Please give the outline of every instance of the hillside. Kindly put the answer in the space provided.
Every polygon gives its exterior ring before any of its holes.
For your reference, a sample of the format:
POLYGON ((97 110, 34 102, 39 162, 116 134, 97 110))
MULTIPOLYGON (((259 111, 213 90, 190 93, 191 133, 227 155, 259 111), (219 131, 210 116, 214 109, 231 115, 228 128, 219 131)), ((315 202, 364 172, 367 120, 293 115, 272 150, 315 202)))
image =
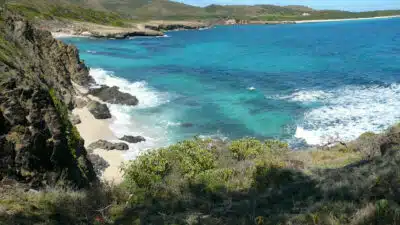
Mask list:
POLYGON ((73 82, 85 86, 93 82, 75 47, 53 39, 49 32, 36 29, 28 20, 8 12, 0 21, 0 135, 0 225, 37 225, 80 224, 84 225, 139 224, 198 224, 221 225, 229 224, 258 225, 377 225, 400 224, 400 125, 396 125, 381 134, 365 133, 356 140, 327 147, 293 152, 286 143, 276 140, 259 140, 250 138, 228 141, 195 138, 177 143, 168 147, 152 150, 123 166, 124 180, 118 185, 98 182, 93 168, 94 160, 90 161, 81 137, 69 118, 70 111, 78 105, 73 82))
POLYGON ((78 51, 75 47, 66 45, 59 41, 53 39, 50 33, 37 30, 19 16, 12 15, 0 21, 0 89, 1 93, 0 106, 0 180, 13 179, 34 187, 53 186, 66 184, 79 188, 87 187, 96 179, 91 162, 87 159, 87 153, 83 145, 83 141, 76 129, 70 122, 68 118, 68 109, 73 106, 75 92, 72 86, 72 81, 83 84, 89 81, 88 70, 80 61, 78 51))
POLYGON ((33 1, 27 0, 9 0, 9 7, 31 19, 46 20, 63 19, 95 23, 99 24, 123 27, 129 27, 132 23, 136 24, 154 20, 195 21, 201 20, 209 23, 220 22, 224 20, 231 19, 241 20, 244 23, 252 23, 249 21, 255 21, 258 23, 264 23, 261 21, 289 21, 308 20, 331 19, 358 18, 381 16, 385 16, 400 15, 400 10, 373 11, 367 12, 352 12, 333 10, 314 10, 306 6, 294 5, 285 6, 267 5, 211 5, 204 7, 198 7, 167 0, 122 0, 120 1, 114 0, 37 0, 33 1))

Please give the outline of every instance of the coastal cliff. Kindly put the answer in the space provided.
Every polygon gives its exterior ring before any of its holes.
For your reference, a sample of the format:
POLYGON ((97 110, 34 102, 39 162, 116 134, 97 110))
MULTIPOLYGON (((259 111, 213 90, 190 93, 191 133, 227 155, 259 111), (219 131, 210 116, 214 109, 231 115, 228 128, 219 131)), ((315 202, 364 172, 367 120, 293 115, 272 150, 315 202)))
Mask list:
POLYGON ((88 159, 83 140, 75 128, 68 119, 68 112, 73 106, 75 92, 71 82, 84 85, 91 82, 87 67, 80 61, 77 49, 52 38, 50 32, 37 30, 30 23, 18 16, 6 12, 0 23, 0 128, 0 180, 12 179, 36 187, 67 185, 79 188, 88 187, 96 178, 92 164, 88 159))

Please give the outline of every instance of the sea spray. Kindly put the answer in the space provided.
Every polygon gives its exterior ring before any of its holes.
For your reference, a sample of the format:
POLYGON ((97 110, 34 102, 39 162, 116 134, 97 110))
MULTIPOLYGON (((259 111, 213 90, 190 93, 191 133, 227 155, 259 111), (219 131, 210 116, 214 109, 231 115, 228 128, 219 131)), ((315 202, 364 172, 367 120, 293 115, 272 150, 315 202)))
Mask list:
POLYGON ((388 86, 379 85, 365 86, 348 86, 328 91, 300 91, 292 94, 289 99, 291 101, 296 101, 302 104, 318 103, 322 106, 311 109, 305 113, 303 120, 298 126, 294 137, 303 139, 309 144, 313 145, 326 143, 333 139, 344 141, 348 141, 356 138, 361 134, 367 131, 380 132, 397 122, 400 118, 400 84, 393 84, 388 86))
POLYGON ((165 146, 170 144, 168 132, 168 125, 163 123, 165 121, 169 121, 170 124, 176 123, 168 120, 169 118, 162 118, 157 115, 149 115, 141 113, 141 111, 168 103, 168 94, 155 91, 155 90, 149 87, 145 81, 134 82, 130 82, 127 80, 116 76, 110 71, 106 71, 99 68, 92 68, 89 73, 95 80, 98 85, 102 85, 115 86, 119 87, 122 92, 130 93, 138 98, 139 102, 138 106, 131 106, 112 104, 108 104, 113 118, 110 128, 117 137, 121 137, 125 135, 143 136, 147 141, 134 144, 129 144, 130 150, 124 155, 128 159, 133 159, 146 150, 165 146))

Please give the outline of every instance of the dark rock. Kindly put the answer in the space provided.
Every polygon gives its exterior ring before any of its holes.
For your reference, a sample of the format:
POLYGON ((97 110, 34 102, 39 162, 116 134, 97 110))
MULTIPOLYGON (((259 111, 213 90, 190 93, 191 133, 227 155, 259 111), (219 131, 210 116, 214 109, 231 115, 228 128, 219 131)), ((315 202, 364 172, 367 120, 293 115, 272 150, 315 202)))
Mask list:
POLYGON ((97 180, 91 163, 86 157, 87 153, 83 145, 83 140, 77 135, 71 133, 72 126, 68 117, 68 110, 73 106, 72 102, 75 93, 72 81, 81 84, 87 83, 91 80, 86 67, 80 61, 77 49, 52 38, 49 32, 37 30, 28 22, 18 17, 9 14, 0 25, 0 48, 7 51, 0 58, 0 91, 0 180, 13 179, 35 189, 47 186, 68 185, 74 188, 80 188, 89 187, 91 183, 97 180))
POLYGON ((79 124, 81 123, 81 119, 80 119, 79 115, 73 114, 70 115, 70 120, 73 125, 79 124))
POLYGON ((118 140, 120 140, 125 141, 129 143, 137 143, 146 141, 146 139, 144 137, 140 136, 130 136, 124 135, 123 137, 118 140))
POLYGON ((96 174, 100 177, 107 167, 108 168, 110 166, 109 163, 100 156, 96 154, 89 154, 88 157, 92 163, 94 167, 96 174))
POLYGON ((88 149, 96 149, 113 150, 128 150, 129 148, 129 146, 125 143, 113 143, 103 140, 98 140, 98 141, 91 143, 88 147, 88 149))
POLYGON ((106 104, 103 104, 96 101, 91 101, 87 106, 90 113, 97 119, 108 119, 112 117, 112 116, 106 104))
POLYGON ((102 87, 94 89, 89 90, 89 94, 93 95, 101 99, 102 101, 107 102, 113 104, 118 104, 129 105, 133 106, 138 104, 138 99, 130 94, 119 91, 119 88, 115 86, 111 87, 110 87, 103 85, 102 87))
POLYGON ((187 128, 192 127, 195 125, 191 123, 184 123, 180 125, 182 126, 181 127, 187 128))
POLYGON ((75 98, 74 102, 74 106, 77 108, 81 108, 85 107, 88 103, 88 101, 82 98, 75 98))

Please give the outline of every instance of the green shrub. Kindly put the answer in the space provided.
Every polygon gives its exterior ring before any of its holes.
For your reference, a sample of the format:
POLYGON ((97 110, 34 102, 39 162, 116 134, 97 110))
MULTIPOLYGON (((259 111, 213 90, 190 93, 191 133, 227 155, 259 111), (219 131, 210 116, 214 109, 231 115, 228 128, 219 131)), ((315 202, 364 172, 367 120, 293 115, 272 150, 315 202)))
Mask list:
POLYGON ((175 174, 184 179, 190 179, 203 171, 214 168, 216 156, 213 153, 212 148, 208 148, 209 140, 204 140, 197 139, 189 141, 184 141, 166 148, 162 148, 157 150, 151 151, 140 156, 125 167, 124 172, 126 181, 131 187, 150 188, 157 183, 166 181, 166 177, 175 174))
POLYGON ((263 152, 264 151, 266 146, 265 146, 258 140, 254 138, 244 138, 242 139, 236 140, 231 143, 229 147, 229 150, 233 152, 234 156, 239 160, 253 159, 263 152))
POLYGON ((50 89, 49 90, 49 94, 56 109, 59 115, 61 120, 63 133, 64 133, 68 143, 68 148, 73 156, 77 159, 77 155, 76 151, 81 143, 82 143, 82 139, 77 129, 74 125, 73 126, 69 120, 68 112, 69 112, 67 107, 57 96, 57 94, 53 88, 52 88, 50 89))

